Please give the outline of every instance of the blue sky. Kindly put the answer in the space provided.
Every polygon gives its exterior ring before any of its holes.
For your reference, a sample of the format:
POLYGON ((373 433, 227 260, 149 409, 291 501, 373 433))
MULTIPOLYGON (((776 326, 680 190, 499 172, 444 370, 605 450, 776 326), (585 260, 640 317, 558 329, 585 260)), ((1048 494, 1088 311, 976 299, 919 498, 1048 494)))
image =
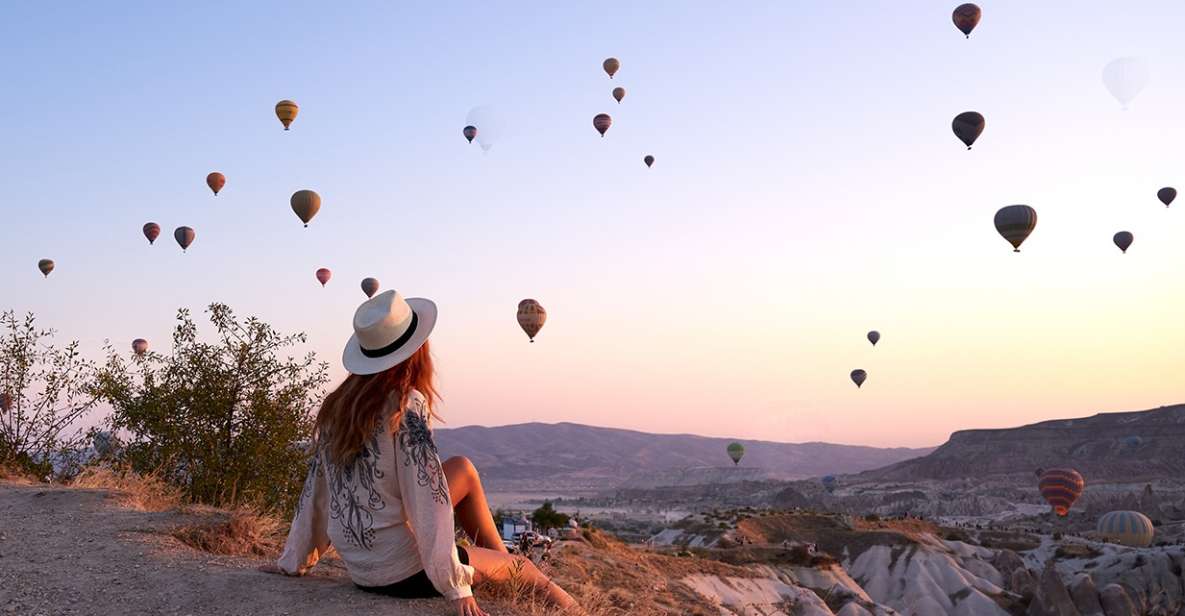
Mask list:
POLYGON ((163 351, 177 309, 221 301, 289 331, 303 331, 340 378, 338 360, 363 276, 442 306, 436 344, 450 425, 569 420, 650 430, 772 439, 913 445, 937 444, 952 430, 1181 402, 1184 207, 1166 210, 1154 200, 1159 186, 1185 183, 1179 150, 1185 57, 1176 29, 1185 7, 1175 2, 1079 2, 1074 10, 1019 2, 983 2, 984 20, 968 41, 950 23, 951 4, 721 3, 473 4, 295 3, 7 5, 0 9, 0 164, 6 173, 0 268, 7 293, 0 307, 28 311, 89 349, 142 336, 163 351), (1152 82, 1125 113, 1100 83, 1104 63, 1128 54, 1148 58, 1152 82), (1013 255, 990 225, 995 209, 1015 202, 1036 206, 1041 222, 1021 255, 1013 255), (470 108, 491 105, 505 135, 486 155, 460 135, 470 108), (514 322, 514 308, 524 296, 540 299, 550 316, 537 344, 529 346, 514 322), (970 153, 950 134, 950 119, 965 109, 984 113, 988 128, 970 153), (324 208, 307 230, 289 210, 288 196, 304 187, 320 192, 324 208), (283 97, 302 106, 291 131, 283 132, 271 109, 283 97), (186 255, 170 239, 179 224, 196 228, 197 241, 186 255), (1109 240, 1121 228, 1135 232, 1133 251, 1121 256, 1109 240), (229 178, 222 195, 210 195, 203 178, 216 169, 229 178), (614 125, 602 140, 590 124, 600 111, 613 114, 614 125), (149 219, 165 228, 155 247, 139 235, 149 219), (859 366, 871 375, 863 391, 850 386, 846 374, 859 366), (622 69, 611 82, 599 67, 606 56, 621 58, 622 69), (55 258, 58 270, 42 281, 35 262, 55 258), (336 275, 325 290, 312 277, 323 265, 336 275), (862 338, 874 327, 885 335, 875 351, 862 338), (628 90, 620 106, 609 95, 617 84, 628 90))

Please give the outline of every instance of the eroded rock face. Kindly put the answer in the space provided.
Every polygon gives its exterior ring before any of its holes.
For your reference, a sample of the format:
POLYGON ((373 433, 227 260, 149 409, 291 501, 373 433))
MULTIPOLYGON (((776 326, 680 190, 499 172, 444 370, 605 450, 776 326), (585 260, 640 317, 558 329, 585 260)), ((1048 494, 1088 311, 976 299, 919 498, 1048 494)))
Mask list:
POLYGON ((1081 616, 1072 599, 1069 592, 1057 572, 1054 562, 1051 558, 1046 564, 1038 582, 1035 594, 1029 606, 1027 616, 1081 616))
POLYGON ((1135 603, 1127 592, 1125 588, 1117 584, 1109 584, 1103 588, 1100 594, 1100 599, 1104 612, 1105 616, 1142 616, 1135 603))
POLYGON ((1071 597, 1076 607, 1082 616, 1103 616, 1103 609, 1099 599, 1098 591, 1091 576, 1087 574, 1079 574, 1071 584, 1069 589, 1071 597))

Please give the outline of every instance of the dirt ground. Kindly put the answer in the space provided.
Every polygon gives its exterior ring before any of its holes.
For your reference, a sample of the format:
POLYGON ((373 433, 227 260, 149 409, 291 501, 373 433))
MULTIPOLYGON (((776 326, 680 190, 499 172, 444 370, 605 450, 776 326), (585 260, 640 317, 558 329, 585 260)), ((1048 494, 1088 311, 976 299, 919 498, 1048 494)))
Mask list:
MULTIPOLYGON (((432 616, 454 614, 444 600, 409 601, 369 595, 354 588, 340 564, 322 563, 304 578, 288 578, 255 570, 264 560, 238 557, 217 556, 191 549, 167 534, 185 520, 178 513, 146 513, 120 508, 106 491, 0 482, 0 615, 41 616, 78 615, 117 615, 268 616, 273 615, 432 616)), ((493 616, 519 616, 504 606, 482 604, 493 616)))

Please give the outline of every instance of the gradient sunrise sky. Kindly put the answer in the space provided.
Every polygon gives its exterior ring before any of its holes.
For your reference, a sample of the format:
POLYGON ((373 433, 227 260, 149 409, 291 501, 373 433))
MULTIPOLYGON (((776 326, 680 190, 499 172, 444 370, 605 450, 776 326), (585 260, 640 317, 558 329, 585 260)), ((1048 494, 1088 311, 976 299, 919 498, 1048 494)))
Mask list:
POLYGON ((983 1, 984 19, 969 41, 949 21, 955 2, 543 3, 8 3, 0 7, 0 163, 5 180, 0 242, 1 307, 30 312, 98 357, 104 338, 124 347, 139 336, 165 351, 177 309, 221 301, 288 331, 303 331, 340 380, 340 355, 365 276, 440 305, 436 350, 448 425, 570 421, 635 429, 777 440, 920 446, 938 444, 954 431, 1185 402, 1185 202, 1167 210, 1154 197, 1160 186, 1185 187, 1180 111, 1185 104, 1185 51, 1179 36, 1185 5, 1177 1, 1044 3, 983 1), (1151 64, 1151 83, 1126 113, 1101 85, 1102 67, 1120 56, 1142 56, 1151 64), (996 209, 1016 202, 1034 205, 1041 219, 1021 254, 1014 254, 991 226, 996 209), (491 105, 502 136, 487 155, 460 135, 470 108, 491 105), (540 300, 550 317, 536 344, 529 344, 515 322, 515 305, 526 296, 540 300), (949 131, 952 117, 969 109, 985 114, 988 128, 970 152, 949 131), (306 230, 288 208, 291 193, 305 187, 320 192, 324 208, 306 230), (272 115, 283 97, 302 106, 290 133, 272 115), (196 228, 197 242, 183 255, 170 237, 179 224, 196 228), (213 169, 227 174, 227 188, 214 198, 203 181, 213 169), (1119 229, 1135 233, 1133 249, 1122 256, 1110 238, 1119 229), (151 248, 139 230, 150 219, 165 229, 151 248), (623 67, 611 82, 600 68, 605 56, 620 57, 623 67), (603 140, 590 123, 602 111, 615 122, 603 140), (45 281, 35 267, 43 256, 57 260, 57 270, 45 281), (325 290, 312 277, 323 265, 335 273, 325 290), (870 374, 860 391, 847 378, 856 367, 870 374), (875 350, 863 338, 870 328, 884 334, 875 350), (609 95, 618 84, 629 92, 620 106, 609 95))

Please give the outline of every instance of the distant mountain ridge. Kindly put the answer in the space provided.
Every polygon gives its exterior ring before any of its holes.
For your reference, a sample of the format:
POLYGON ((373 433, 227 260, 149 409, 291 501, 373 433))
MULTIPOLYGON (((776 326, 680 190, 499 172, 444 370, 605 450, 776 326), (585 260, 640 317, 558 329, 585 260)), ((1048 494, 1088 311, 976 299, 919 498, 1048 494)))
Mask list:
POLYGON ((966 430, 953 433, 949 441, 926 456, 893 464, 885 468, 862 473, 863 479, 883 481, 941 480, 963 478, 981 478, 993 475, 1032 474, 1037 468, 1070 466, 1082 472, 1088 481, 1136 482, 1164 477, 1185 477, 1185 404, 1144 411, 1101 413, 1089 417, 1046 421, 1014 428, 966 430))
POLYGON ((619 486, 634 478, 678 476, 681 484, 690 480, 685 473, 671 473, 683 469, 708 468, 714 470, 708 475, 717 475, 733 467, 725 452, 726 445, 734 441, 744 444, 746 451, 740 466, 748 476, 789 479, 858 472, 881 467, 931 452, 933 448, 882 448, 822 443, 782 443, 758 440, 660 434, 568 423, 528 423, 496 427, 474 426, 435 430, 436 440, 442 456, 463 455, 473 460, 489 487, 526 486, 537 484, 563 485, 574 488, 610 488, 619 486))

